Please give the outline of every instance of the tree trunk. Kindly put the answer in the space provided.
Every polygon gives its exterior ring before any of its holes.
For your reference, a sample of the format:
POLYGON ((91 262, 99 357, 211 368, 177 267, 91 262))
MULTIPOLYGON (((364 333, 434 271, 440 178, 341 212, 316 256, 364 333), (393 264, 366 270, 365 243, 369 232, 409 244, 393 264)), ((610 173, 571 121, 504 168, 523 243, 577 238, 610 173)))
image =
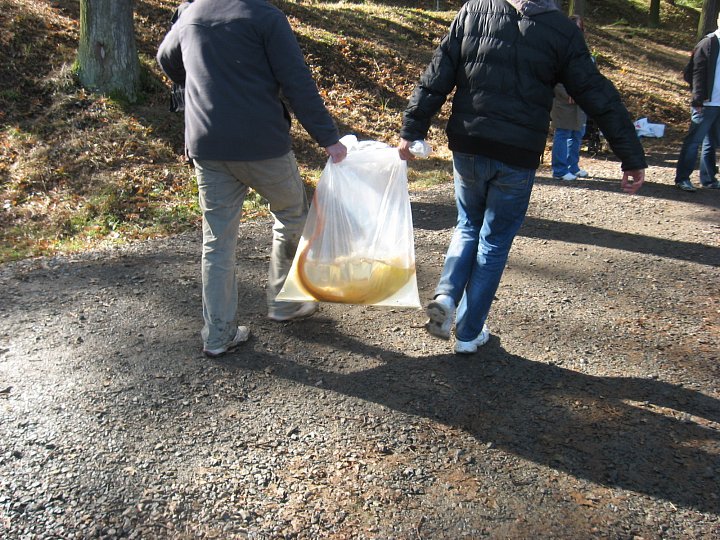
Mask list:
POLYGON ((80 0, 80 37, 78 51, 78 74, 81 84, 89 89, 124 99, 132 103, 136 102, 140 71, 134 33, 132 0, 80 0))
POLYGON ((585 16, 585 0, 570 0, 569 3, 568 15, 572 15, 576 14, 581 16, 585 16))
POLYGON ((720 10, 720 0, 704 0, 698 27, 697 40, 699 40, 705 35, 713 31, 718 27, 717 22, 717 17, 720 10))
POLYGON ((649 19, 649 26, 657 29, 660 25, 660 0, 651 0, 650 4, 649 19))

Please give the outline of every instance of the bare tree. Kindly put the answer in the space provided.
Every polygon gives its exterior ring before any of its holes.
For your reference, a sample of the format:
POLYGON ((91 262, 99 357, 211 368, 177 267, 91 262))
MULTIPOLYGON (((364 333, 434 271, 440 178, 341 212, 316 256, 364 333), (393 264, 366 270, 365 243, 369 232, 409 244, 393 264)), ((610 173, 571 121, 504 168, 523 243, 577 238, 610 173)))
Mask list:
POLYGON ((697 40, 701 39, 704 35, 713 31, 717 28, 717 21, 718 13, 720 10, 720 0, 704 0, 698 27, 697 36, 697 40))
POLYGON ((568 14, 571 15, 575 14, 583 16, 585 15, 585 0, 570 0, 569 5, 568 14))
POLYGON ((78 51, 78 76, 83 86, 94 91, 121 97, 131 102, 136 102, 140 70, 134 34, 132 0, 80 0, 80 37, 78 51))
POLYGON ((660 0, 650 0, 649 21, 649 26, 656 28, 660 26, 660 0))

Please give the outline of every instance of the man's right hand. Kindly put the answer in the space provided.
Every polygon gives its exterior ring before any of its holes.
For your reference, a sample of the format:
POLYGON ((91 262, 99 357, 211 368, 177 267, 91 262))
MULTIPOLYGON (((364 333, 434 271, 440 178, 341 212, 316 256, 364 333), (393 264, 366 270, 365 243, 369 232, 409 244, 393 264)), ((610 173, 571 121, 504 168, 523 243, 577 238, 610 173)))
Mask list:
POLYGON ((325 150, 328 155, 332 160, 333 163, 338 163, 342 161, 346 158, 347 154, 347 149, 340 141, 334 144, 325 148, 325 150))
POLYGON ((412 142, 401 138, 400 143, 397 148, 399 153, 400 158, 403 160, 412 160, 416 157, 411 153, 409 149, 412 142))

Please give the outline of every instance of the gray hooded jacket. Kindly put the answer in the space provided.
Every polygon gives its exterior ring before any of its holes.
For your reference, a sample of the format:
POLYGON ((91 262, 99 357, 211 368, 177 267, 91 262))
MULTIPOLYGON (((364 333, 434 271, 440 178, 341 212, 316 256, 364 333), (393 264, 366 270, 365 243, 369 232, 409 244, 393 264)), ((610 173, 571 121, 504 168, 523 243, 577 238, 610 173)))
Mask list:
POLYGON ((290 117, 280 96, 286 99, 299 121, 320 146, 327 147, 339 141, 338 131, 319 94, 288 21, 284 14, 265 0, 194 0, 183 12, 161 43, 157 56, 160 66, 173 82, 185 85, 185 140, 189 158, 212 160, 251 161, 270 159, 284 155, 291 150, 290 117))
POLYGON ((580 29, 550 0, 470 0, 463 5, 420 80, 405 111, 401 137, 408 140, 425 139, 432 118, 440 109, 450 93, 455 89, 451 114, 446 128, 450 150, 486 156, 517 167, 536 168, 546 144, 555 85, 560 81, 579 106, 597 123, 626 170, 646 168, 644 153, 629 115, 613 85, 597 71, 580 29))

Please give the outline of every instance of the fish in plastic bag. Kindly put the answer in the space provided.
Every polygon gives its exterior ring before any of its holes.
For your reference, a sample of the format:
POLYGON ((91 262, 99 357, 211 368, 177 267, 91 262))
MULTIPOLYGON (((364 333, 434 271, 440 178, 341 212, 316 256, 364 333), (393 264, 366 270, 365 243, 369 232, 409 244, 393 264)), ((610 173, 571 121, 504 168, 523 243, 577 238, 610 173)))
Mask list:
POLYGON ((286 281, 277 297, 278 301, 313 301, 400 307, 420 307, 416 275, 412 219, 407 184, 407 164, 399 158, 397 149, 376 141, 358 142, 354 136, 347 136, 340 140, 349 149, 346 159, 336 164, 329 160, 318 183, 299 245, 286 281))

